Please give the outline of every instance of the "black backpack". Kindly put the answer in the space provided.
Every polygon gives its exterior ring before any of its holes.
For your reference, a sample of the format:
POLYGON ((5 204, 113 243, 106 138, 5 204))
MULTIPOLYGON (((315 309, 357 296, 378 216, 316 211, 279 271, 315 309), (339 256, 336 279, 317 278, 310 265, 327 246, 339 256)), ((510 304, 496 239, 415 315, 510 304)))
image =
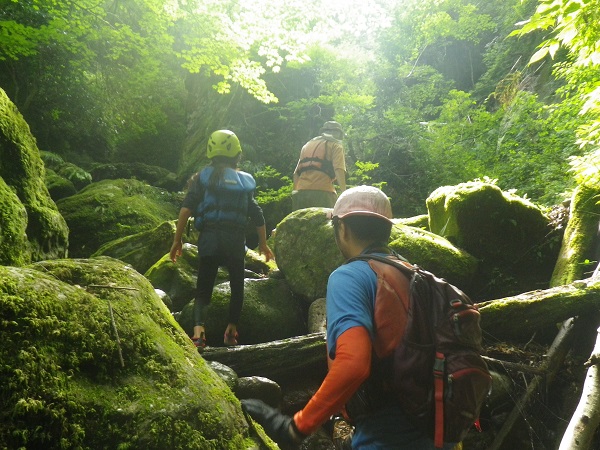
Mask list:
POLYGON ((479 312, 469 297, 457 288, 429 272, 400 259, 399 255, 382 256, 371 254, 362 254, 347 261, 366 260, 378 275, 378 298, 380 290, 390 291, 390 282, 382 289, 382 282, 386 277, 393 282, 394 277, 406 277, 408 281, 408 316, 403 336, 389 354, 381 359, 374 356, 370 378, 363 385, 346 406, 347 413, 351 419, 376 408, 390 404, 390 398, 401 406, 408 416, 421 427, 434 439, 436 448, 441 448, 444 443, 457 443, 463 440, 469 430, 478 419, 481 408, 491 388, 491 376, 481 355, 482 345, 482 335, 479 312))

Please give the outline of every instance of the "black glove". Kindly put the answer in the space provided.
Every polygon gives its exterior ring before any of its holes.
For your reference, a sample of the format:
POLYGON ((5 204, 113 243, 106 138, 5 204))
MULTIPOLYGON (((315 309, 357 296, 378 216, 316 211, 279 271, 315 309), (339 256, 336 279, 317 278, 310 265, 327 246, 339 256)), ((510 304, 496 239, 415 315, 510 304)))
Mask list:
POLYGON ((267 434, 282 448, 298 448, 299 445, 306 436, 298 431, 292 417, 287 416, 281 413, 276 409, 271 407, 262 401, 257 399, 246 399, 241 401, 243 409, 257 422, 262 426, 267 434))

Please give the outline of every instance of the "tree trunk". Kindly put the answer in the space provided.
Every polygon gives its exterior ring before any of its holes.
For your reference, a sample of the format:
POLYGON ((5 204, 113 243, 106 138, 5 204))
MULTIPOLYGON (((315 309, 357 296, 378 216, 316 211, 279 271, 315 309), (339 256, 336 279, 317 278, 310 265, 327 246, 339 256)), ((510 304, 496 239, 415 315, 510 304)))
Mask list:
POLYGON ((324 333, 315 333, 266 343, 251 345, 242 345, 229 348, 206 348, 202 356, 207 360, 216 361, 233 369, 239 377, 252 376, 262 376, 279 383, 283 381, 296 380, 300 377, 325 376, 327 368, 326 347, 324 333))
POLYGON ((590 449, 596 430, 600 424, 600 329, 599 327, 596 343, 589 361, 591 365, 587 373, 582 392, 581 399, 569 424, 564 434, 560 445, 559 450, 586 450, 590 449))
POLYGON ((481 315, 481 326, 485 335, 492 336, 495 340, 525 342, 529 340, 534 333, 545 333, 553 337, 556 332, 556 324, 561 323, 571 317, 588 314, 600 310, 600 279, 595 279, 577 280, 571 284, 540 291, 533 291, 512 297, 484 302, 478 304, 481 315))

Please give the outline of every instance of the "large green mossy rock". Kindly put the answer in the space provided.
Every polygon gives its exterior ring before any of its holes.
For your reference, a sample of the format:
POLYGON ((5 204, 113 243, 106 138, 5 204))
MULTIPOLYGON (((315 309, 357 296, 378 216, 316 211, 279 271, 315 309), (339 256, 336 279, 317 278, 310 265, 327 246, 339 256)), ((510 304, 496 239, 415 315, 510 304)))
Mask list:
POLYGON ((31 256, 27 249, 28 247, 27 236, 25 232, 27 225, 27 213, 25 208, 13 190, 0 177, 0 264, 19 266, 30 262, 31 256))
POLYGON ((57 201, 57 205, 69 225, 70 239, 69 256, 74 257, 88 257, 98 250, 102 245, 116 239, 150 230, 169 220, 173 220, 178 215, 180 198, 162 190, 133 179, 106 180, 90 184, 75 195, 57 201))
POLYGON ((424 214, 420 215, 407 218, 400 218, 392 219, 394 223, 428 230, 429 224, 429 218, 428 214, 424 214))
POLYGON ((74 195, 77 191, 75 185, 69 180, 59 175, 51 169, 46 168, 45 180, 45 184, 48 190, 50 195, 54 201, 74 195))
POLYGON ((570 215, 562 245, 551 280, 551 287, 568 284, 579 279, 587 278, 591 275, 598 263, 600 256, 600 251, 598 240, 600 213, 600 186, 580 185, 575 191, 571 202, 570 215))
POLYGON ((551 229, 549 220, 540 208, 527 200, 502 190, 494 184, 481 182, 470 182, 457 185, 438 188, 426 200, 429 216, 429 231, 444 237, 457 246, 480 260, 478 279, 483 283, 476 289, 485 298, 497 298, 516 294, 520 292, 548 287, 551 275, 558 253, 560 236, 551 229))
POLYGON ((177 180, 177 178, 175 174, 164 168, 139 162, 117 163, 113 163, 106 164, 94 164, 90 171, 92 176, 95 181, 99 181, 107 179, 117 179, 134 178, 145 182, 151 185, 173 191, 179 190, 183 187, 181 182, 177 180))
POLYGON ((68 196, 73 195, 79 190, 93 182, 91 174, 82 168, 72 163, 64 161, 61 156, 51 152, 41 150, 40 155, 45 166, 46 170, 46 178, 45 183, 52 197, 55 201, 68 196))
MULTIPOLYGON (((336 245, 333 227, 327 216, 328 208, 308 208, 293 212, 278 225, 274 239, 277 264, 294 292, 310 302, 316 298, 325 297, 328 278, 331 272, 345 262, 336 245)), ((477 268, 477 261, 467 253, 457 248, 445 239, 421 229, 404 225, 395 220, 390 239, 390 247, 397 251, 412 263, 417 264, 464 289, 469 286, 477 268)))
POLYGON ((16 265, 32 261, 65 257, 67 253, 69 231, 65 221, 59 212, 44 183, 45 178, 44 167, 35 141, 26 122, 2 89, 0 89, 0 177, 3 181, 3 188, 0 188, 0 206, 2 206, 3 221, 0 225, 0 264, 16 265), (23 232, 27 237, 26 244, 17 249, 9 248, 8 242, 22 241, 23 232), (24 208, 27 213, 25 223, 21 212, 24 208), (7 193, 6 185, 13 193, 7 193), (14 219, 17 223, 8 223, 14 219))
MULTIPOLYGON (((171 260, 169 254, 165 254, 144 273, 154 287, 163 291, 171 298, 172 304, 172 310, 175 312, 181 311, 188 302, 195 297, 198 265, 198 251, 196 245, 185 243, 182 248, 182 254, 174 264, 171 260)), ((221 269, 218 274, 218 281, 222 282, 226 280, 226 276, 221 269)))
MULTIPOLYGON (((132 235, 120 238, 109 242, 100 247, 92 256, 99 256, 103 255, 113 257, 130 264, 139 272, 143 274, 159 260, 169 253, 175 233, 176 226, 174 221, 166 221, 155 228, 132 235)), ((189 237, 187 235, 183 238, 189 241, 189 237)), ((195 240, 192 236, 191 240, 195 240)))
POLYGON ((40 262, 24 268, 0 267, 0 361, 0 448, 161 449, 244 449, 252 447, 248 434, 248 427, 238 402, 229 388, 206 364, 144 277, 124 263, 108 258, 84 260, 60 260, 40 262))
POLYGON ((409 261, 445 279, 465 291, 469 290, 478 267, 478 261, 474 257, 462 250, 457 248, 448 241, 440 236, 422 229, 404 225, 396 224, 392 229, 390 247, 409 261))
POLYGON ((549 230, 548 220, 539 208, 527 200, 503 191, 495 185, 481 182, 471 182, 438 188, 427 199, 430 231, 444 237, 480 259, 499 259, 503 261, 513 261, 529 251, 532 244, 541 241, 549 230))
POLYGON ((278 224, 273 241, 275 255, 278 267, 285 277, 289 285, 294 293, 303 297, 309 304, 317 298, 325 297, 328 278, 331 272, 345 262, 336 245, 332 223, 327 217, 328 208, 307 208, 294 211, 278 224))
MULTIPOLYGON (((306 334, 307 332, 301 301, 295 297, 284 279, 268 278, 261 279, 246 279, 244 283, 244 302, 238 328, 240 344, 253 344, 269 342, 306 334)), ((231 294, 228 282, 217 285, 214 289, 211 302, 205 312, 205 325, 207 333, 207 345, 212 346, 223 346, 223 335, 229 321, 229 306, 231 294)), ((193 300, 182 311, 178 320, 182 327, 191 335, 193 330, 193 300)))

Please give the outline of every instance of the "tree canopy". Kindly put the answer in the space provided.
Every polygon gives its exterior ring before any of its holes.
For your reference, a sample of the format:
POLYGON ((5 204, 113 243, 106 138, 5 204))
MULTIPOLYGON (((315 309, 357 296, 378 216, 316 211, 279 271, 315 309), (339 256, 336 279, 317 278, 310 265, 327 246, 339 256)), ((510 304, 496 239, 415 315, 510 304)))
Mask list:
POLYGON ((102 1, 0 0, 0 84, 26 118, 42 150, 48 150, 88 169, 98 162, 142 162, 170 169, 184 179, 202 163, 203 147, 211 130, 229 127, 239 135, 244 149, 244 167, 257 175, 262 189, 287 192, 300 147, 315 134, 325 120, 335 119, 344 125, 350 183, 378 184, 392 197, 397 215, 422 213, 426 196, 439 186, 486 178, 548 207, 562 200, 576 184, 596 178, 599 171, 600 98, 598 0, 523 0, 476 2, 469 0, 270 1, 262 0, 148 0, 102 1))

